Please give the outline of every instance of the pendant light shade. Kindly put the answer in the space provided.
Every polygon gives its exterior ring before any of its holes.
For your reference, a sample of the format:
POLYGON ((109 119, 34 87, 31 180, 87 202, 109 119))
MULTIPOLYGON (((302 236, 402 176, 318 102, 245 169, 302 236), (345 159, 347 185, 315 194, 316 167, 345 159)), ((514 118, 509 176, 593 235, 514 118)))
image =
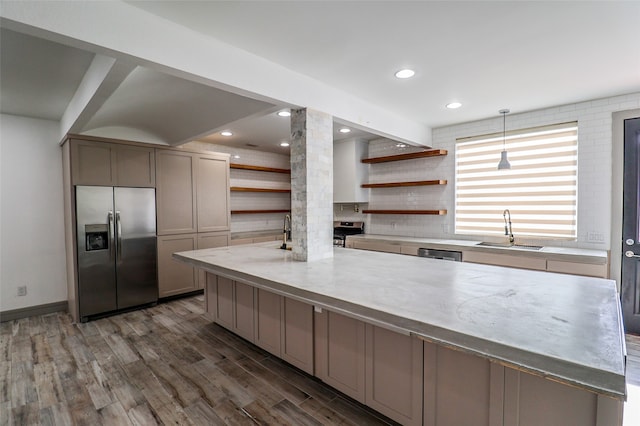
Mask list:
POLYGON ((501 157, 500 161, 498 165, 498 170, 510 169, 511 167, 507 157, 507 152, 508 151, 504 150, 501 153, 501 157))
POLYGON ((501 157, 500 161, 498 165, 498 170, 504 170, 511 169, 511 166, 509 162, 507 157, 506 142, 506 114, 511 111, 508 109, 503 109, 498 112, 503 115, 503 149, 501 153, 501 157))

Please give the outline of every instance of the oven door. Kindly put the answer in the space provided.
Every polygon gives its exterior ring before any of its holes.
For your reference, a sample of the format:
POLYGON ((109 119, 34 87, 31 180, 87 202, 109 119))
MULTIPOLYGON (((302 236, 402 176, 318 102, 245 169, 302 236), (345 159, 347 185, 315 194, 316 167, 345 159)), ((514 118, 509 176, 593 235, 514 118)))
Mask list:
POLYGON ((333 239, 333 246, 336 247, 345 247, 345 243, 346 239, 345 235, 334 234, 333 239))

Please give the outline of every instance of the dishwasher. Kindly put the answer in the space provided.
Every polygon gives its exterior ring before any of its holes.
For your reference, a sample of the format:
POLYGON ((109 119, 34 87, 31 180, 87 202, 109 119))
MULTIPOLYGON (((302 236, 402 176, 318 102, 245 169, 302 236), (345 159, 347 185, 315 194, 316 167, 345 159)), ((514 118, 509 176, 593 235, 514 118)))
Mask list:
POLYGON ((418 252, 418 256, 427 258, 438 259, 460 262, 462 261, 462 252, 458 251, 443 250, 424 248, 419 248, 418 252))

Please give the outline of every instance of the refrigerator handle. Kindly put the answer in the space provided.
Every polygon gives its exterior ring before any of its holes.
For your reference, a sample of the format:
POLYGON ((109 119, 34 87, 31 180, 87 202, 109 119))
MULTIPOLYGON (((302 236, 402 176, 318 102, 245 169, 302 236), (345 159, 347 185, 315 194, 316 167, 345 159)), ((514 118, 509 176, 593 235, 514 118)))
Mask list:
POLYGON ((117 241, 116 245, 117 261, 121 261, 122 257, 122 235, 121 224, 120 211, 116 211, 116 225, 117 241))
POLYGON ((114 236, 113 238, 114 222, 113 211, 108 211, 108 236, 110 248, 110 257, 113 261, 114 253, 114 236))

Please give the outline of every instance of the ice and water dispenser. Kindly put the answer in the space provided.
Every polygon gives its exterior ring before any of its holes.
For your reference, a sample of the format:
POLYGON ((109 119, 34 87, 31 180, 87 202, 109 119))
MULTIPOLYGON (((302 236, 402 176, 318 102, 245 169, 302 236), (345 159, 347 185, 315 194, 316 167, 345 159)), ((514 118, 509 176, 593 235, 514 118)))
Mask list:
POLYGON ((85 244, 86 251, 107 250, 109 249, 109 239, 108 224, 86 224, 85 226, 86 246, 85 244))

